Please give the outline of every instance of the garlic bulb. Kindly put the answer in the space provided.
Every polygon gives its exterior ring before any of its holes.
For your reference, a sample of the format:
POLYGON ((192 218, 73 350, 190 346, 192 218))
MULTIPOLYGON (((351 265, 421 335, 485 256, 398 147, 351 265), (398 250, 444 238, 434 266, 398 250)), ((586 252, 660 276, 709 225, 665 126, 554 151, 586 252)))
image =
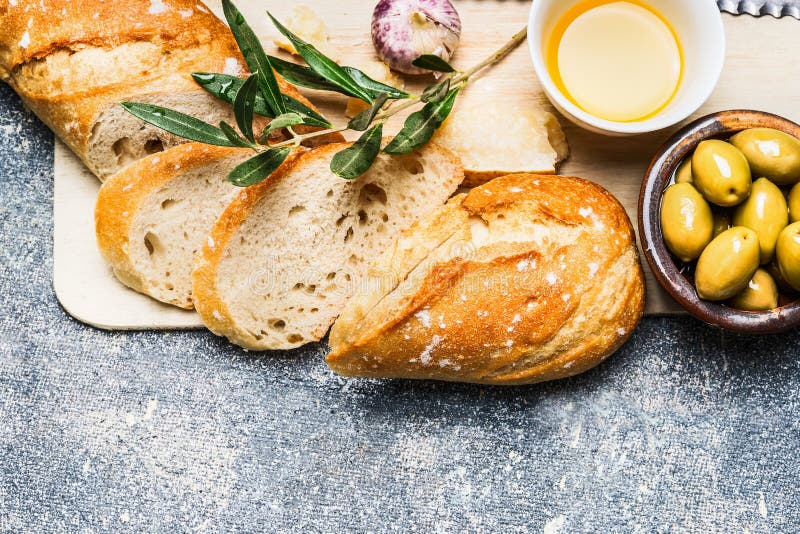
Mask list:
POLYGON ((393 69, 408 74, 423 74, 429 71, 411 65, 413 61, 423 54, 433 54, 448 62, 459 44, 461 31, 461 21, 456 9, 449 0, 380 0, 374 10, 372 22, 372 38, 379 57, 393 69))

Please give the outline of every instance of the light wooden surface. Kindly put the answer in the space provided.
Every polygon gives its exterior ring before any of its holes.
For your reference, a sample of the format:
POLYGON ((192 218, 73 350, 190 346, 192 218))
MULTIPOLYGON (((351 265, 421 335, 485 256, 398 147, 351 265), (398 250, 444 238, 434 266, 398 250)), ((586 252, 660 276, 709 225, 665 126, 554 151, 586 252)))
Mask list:
MULTIPOLYGON (((67 311, 80 320, 103 328, 122 329, 164 328, 192 328, 200 325, 197 315, 158 304, 121 286, 103 263, 95 246, 93 220, 94 199, 99 184, 62 145, 58 143, 56 151, 54 283, 58 298, 67 311)), ((797 92, 800 74, 797 52, 800 48, 800 22, 793 19, 752 18, 724 15, 728 49, 727 60, 720 85, 698 115, 725 109, 750 108, 773 112, 800 122, 800 99, 797 92)), ((674 130, 626 139, 608 138, 584 131, 561 119, 572 150, 572 157, 560 169, 560 173, 584 177, 602 184, 621 200, 635 224, 637 198, 643 174, 652 155, 674 130)), ((462 17, 463 27, 462 43, 454 62, 458 67, 467 68, 497 48, 525 24, 530 3, 526 1, 461 0, 455 3, 462 17)), ((368 31, 373 3, 360 0, 306 2, 326 20, 344 63, 356 66, 375 58, 368 31)), ((464 99, 498 98, 519 100, 521 105, 534 100, 550 108, 533 73, 526 46, 522 45, 505 61, 490 71, 463 95, 464 99)), ((294 3, 271 0, 239 0, 237 4, 262 38, 269 53, 276 53, 271 40, 276 34, 267 21, 265 10, 269 9, 279 18, 285 18, 294 3)), ((648 281, 647 314, 678 313, 677 307, 657 286, 646 267, 648 281)), ((308 92, 310 96, 335 123, 343 118, 344 98, 308 92)), ((488 136, 502 128, 503 117, 487 117, 485 127, 488 136)), ((408 85, 416 91, 423 85, 419 80, 408 85)), ((210 2, 213 9, 219 14, 219 2, 210 2)))

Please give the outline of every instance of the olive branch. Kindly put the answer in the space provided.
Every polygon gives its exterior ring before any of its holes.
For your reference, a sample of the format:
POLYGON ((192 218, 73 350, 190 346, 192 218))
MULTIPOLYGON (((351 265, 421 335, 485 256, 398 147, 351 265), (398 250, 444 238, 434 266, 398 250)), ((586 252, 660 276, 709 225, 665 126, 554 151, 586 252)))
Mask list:
POLYGON ((244 187, 256 184, 271 175, 286 159, 293 149, 312 138, 348 131, 364 132, 354 144, 336 154, 330 164, 331 171, 344 179, 354 179, 365 173, 380 154, 384 125, 389 118, 402 111, 422 104, 420 109, 410 114, 400 132, 383 148, 383 152, 393 155, 406 154, 426 144, 450 114, 458 94, 475 74, 501 60, 526 39, 527 27, 522 29, 502 48, 469 70, 460 72, 436 55, 423 55, 412 62, 415 66, 445 75, 441 80, 429 86, 418 96, 374 80, 358 69, 339 65, 293 33, 268 13, 275 27, 288 38, 307 65, 300 65, 267 55, 253 30, 231 0, 222 0, 223 12, 251 75, 244 79, 220 73, 192 73, 193 79, 210 94, 232 105, 237 129, 224 121, 215 126, 181 112, 150 104, 124 102, 120 105, 134 116, 181 138, 211 145, 252 149, 256 155, 233 169, 227 177, 235 185, 244 187), (296 99, 281 92, 275 72, 296 86, 339 93, 365 102, 369 107, 345 124, 336 126, 325 117, 296 99), (273 119, 257 137, 252 124, 256 115, 273 119), (307 133, 297 133, 292 127, 303 125, 317 129, 307 133), (289 139, 273 142, 278 131, 289 139))

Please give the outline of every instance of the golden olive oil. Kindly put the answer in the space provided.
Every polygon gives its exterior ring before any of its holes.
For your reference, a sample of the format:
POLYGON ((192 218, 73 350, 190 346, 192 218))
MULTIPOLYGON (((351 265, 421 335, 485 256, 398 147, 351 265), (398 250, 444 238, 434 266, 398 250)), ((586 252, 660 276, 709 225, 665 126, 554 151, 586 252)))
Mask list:
POLYGON ((559 89, 576 105, 593 116, 616 122, 634 122, 651 118, 665 109, 678 92, 683 74, 683 54, 675 31, 664 17, 643 1, 636 0, 584 0, 571 8, 559 19, 545 40, 547 68, 559 89))

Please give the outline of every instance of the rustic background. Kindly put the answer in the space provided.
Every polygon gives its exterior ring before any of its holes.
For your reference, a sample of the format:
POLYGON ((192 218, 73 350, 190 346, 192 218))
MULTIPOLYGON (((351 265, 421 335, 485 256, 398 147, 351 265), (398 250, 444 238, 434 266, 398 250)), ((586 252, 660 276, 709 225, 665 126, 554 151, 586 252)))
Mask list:
POLYGON ((59 306, 52 291, 52 134, 22 107, 12 90, 0 84, 0 478, 0 531, 275 531, 332 532, 347 529, 381 531, 674 531, 787 532, 800 526, 797 480, 800 475, 800 332, 758 338, 723 334, 689 318, 647 319, 624 350, 590 373, 558 383, 509 389, 428 383, 346 380, 333 375, 323 363, 324 347, 254 357, 207 333, 107 333, 76 323, 59 306))

